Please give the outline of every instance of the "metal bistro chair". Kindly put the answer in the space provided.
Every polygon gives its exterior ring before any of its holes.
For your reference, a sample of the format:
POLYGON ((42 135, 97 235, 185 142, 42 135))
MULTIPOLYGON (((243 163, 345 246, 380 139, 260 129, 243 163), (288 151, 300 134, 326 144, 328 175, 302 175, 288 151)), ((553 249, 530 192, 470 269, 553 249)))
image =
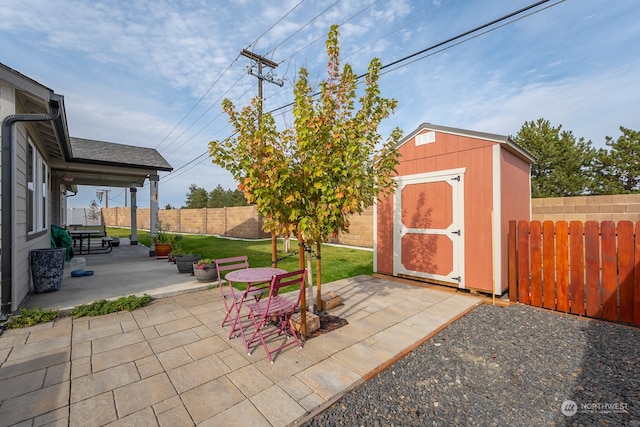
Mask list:
POLYGON ((302 345, 290 321, 291 317, 299 307, 302 293, 305 289, 306 269, 296 271, 273 276, 269 290, 269 295, 258 302, 248 305, 250 318, 253 322, 254 330, 249 340, 245 339, 248 355, 252 354, 248 348, 259 339, 263 346, 269 360, 273 363, 272 355, 289 346, 296 344, 302 349, 302 345), (266 340, 273 336, 279 336, 284 333, 286 337, 286 343, 270 350, 266 340), (297 286, 295 300, 279 295, 280 289, 288 286, 297 286), (293 336, 294 340, 289 341, 289 336, 293 336))
POLYGON ((220 293, 225 307, 225 315, 221 324, 222 328, 228 320, 231 326, 228 338, 230 339, 237 334, 242 334, 241 311, 243 301, 248 296, 254 296, 258 301, 264 292, 264 289, 252 289, 251 284, 247 284, 247 289, 243 291, 234 288, 232 282, 228 280, 226 286, 223 285, 221 272, 226 272, 250 268, 247 255, 235 257, 218 259, 215 262, 220 293))
POLYGON ((225 315, 220 326, 224 327, 225 323, 230 319, 231 315, 237 313, 236 307, 238 302, 243 298, 243 291, 237 290, 233 287, 231 283, 227 283, 227 286, 223 286, 221 272, 234 270, 245 269, 249 267, 248 258, 246 255, 236 257, 217 259, 215 261, 219 289, 225 308, 225 315))

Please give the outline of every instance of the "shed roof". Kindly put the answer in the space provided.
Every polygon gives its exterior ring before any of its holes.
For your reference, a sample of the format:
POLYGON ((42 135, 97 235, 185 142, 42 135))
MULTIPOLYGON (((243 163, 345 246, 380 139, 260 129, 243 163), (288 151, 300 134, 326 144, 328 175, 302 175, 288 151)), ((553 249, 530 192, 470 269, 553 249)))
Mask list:
POLYGON ((504 148, 523 160, 530 164, 537 162, 535 157, 525 149, 516 143, 511 137, 502 135, 482 132, 458 128, 436 125, 429 123, 423 123, 397 143, 396 149, 401 146, 425 130, 429 130, 475 138, 498 143, 504 148))

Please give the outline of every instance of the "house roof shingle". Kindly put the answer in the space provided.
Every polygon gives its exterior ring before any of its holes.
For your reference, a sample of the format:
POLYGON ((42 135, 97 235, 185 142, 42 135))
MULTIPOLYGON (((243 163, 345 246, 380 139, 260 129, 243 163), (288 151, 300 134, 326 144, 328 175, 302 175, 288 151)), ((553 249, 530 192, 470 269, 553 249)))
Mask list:
POLYGON ((115 143, 88 139, 71 137, 72 158, 71 162, 78 162, 117 166, 136 167, 147 169, 153 169, 161 171, 173 171, 172 167, 162 156, 156 149, 115 143))

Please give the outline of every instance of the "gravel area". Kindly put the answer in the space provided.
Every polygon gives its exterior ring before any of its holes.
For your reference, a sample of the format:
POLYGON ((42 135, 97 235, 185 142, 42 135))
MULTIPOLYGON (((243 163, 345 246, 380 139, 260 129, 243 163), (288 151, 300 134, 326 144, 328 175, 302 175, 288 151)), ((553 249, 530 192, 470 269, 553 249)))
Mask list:
POLYGON ((565 315, 521 305, 506 307, 482 305, 445 329, 373 379, 350 392, 323 412, 303 425, 308 426, 446 426, 459 425, 494 426, 640 426, 640 329, 565 315))

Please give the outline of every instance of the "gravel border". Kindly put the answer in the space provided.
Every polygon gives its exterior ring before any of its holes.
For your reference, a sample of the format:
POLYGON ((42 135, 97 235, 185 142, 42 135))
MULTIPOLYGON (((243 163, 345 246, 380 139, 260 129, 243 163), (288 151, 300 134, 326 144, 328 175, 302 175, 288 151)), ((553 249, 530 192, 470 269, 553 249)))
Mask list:
POLYGON ((446 328, 374 378, 348 393, 322 413, 309 420, 303 426, 440 426, 463 425, 498 426, 640 426, 640 329, 601 321, 595 321, 522 305, 503 307, 486 304, 478 307, 446 328))

